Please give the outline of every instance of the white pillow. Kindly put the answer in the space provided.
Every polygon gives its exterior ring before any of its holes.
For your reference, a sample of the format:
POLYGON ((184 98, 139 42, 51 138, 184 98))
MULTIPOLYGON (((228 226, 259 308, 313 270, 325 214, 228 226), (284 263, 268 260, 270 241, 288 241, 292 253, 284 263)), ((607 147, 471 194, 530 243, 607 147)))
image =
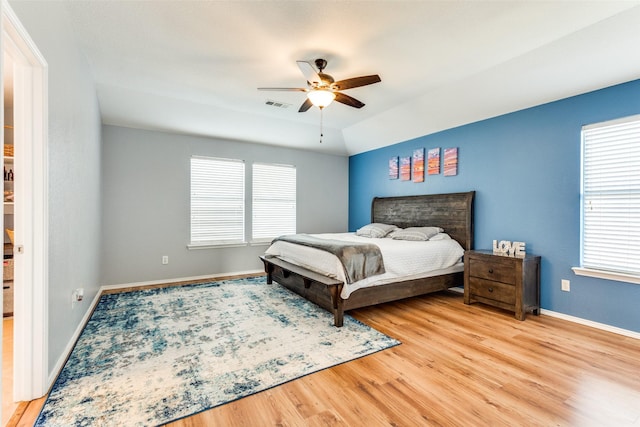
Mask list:
POLYGON ((444 233, 439 233, 434 236, 433 236, 428 240, 430 241, 447 240, 451 240, 451 238, 448 234, 444 233))
POLYGON ((356 235, 359 236, 373 238, 382 238, 397 228, 395 225, 391 225, 380 223, 372 223, 362 227, 356 231, 356 235))
POLYGON ((397 240, 422 241, 426 241, 437 234, 443 231, 443 229, 439 227, 410 227, 403 229, 398 229, 390 234, 390 237, 397 240))

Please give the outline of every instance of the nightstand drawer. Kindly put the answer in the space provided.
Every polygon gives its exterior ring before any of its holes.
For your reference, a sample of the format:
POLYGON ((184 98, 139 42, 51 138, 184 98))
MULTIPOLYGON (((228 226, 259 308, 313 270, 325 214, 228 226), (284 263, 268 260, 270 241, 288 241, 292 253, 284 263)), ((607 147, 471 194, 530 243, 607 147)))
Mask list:
POLYGON ((515 304, 516 300, 515 295, 515 286, 499 282, 486 280, 484 279, 474 277, 469 278, 470 289, 469 290, 471 295, 487 298, 495 301, 499 301, 508 304, 515 304))
POLYGON ((469 260, 470 271, 469 276, 481 278, 492 281, 497 281, 510 284, 515 284, 516 280, 516 275, 513 262, 507 259, 505 263, 500 260, 491 259, 491 262, 485 262, 481 259, 473 258, 469 260))

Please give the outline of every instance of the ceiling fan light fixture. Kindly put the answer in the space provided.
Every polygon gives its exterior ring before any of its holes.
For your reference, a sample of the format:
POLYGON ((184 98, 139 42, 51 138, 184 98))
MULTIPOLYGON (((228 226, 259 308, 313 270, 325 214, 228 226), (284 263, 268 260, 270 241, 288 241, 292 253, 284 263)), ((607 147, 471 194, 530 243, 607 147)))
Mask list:
POLYGON ((336 95, 332 91, 324 89, 317 89, 310 91, 307 95, 308 99, 310 100, 312 104, 322 109, 329 105, 335 99, 336 95))

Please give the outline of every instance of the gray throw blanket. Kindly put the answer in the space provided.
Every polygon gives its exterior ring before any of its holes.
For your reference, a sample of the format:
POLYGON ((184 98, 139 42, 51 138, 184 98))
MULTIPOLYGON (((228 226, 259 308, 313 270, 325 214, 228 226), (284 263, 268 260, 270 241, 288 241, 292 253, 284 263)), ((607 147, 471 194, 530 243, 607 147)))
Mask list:
POLYGON ((347 283, 352 283, 374 275, 383 274, 385 270, 381 251, 377 245, 367 243, 347 242, 338 240, 318 238, 307 234, 283 235, 273 240, 273 242, 278 241, 288 242, 311 247, 332 253, 340 260, 344 268, 347 283))

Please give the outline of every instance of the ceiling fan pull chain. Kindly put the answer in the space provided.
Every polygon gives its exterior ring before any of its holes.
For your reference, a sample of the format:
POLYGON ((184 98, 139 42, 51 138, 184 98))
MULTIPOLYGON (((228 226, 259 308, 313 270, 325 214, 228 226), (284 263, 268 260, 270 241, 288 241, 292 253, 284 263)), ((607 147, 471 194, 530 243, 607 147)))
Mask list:
POLYGON ((320 108, 321 117, 320 124, 320 143, 322 143, 323 137, 323 108, 320 108))

